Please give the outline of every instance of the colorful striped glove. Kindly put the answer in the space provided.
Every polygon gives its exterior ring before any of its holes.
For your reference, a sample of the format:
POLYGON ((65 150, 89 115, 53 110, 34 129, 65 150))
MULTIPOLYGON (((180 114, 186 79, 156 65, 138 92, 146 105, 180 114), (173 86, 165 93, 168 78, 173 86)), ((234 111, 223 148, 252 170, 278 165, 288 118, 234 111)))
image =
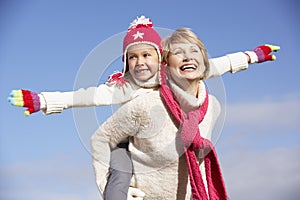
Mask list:
POLYGON ((275 52, 279 50, 280 48, 280 46, 276 46, 268 44, 264 44, 266 45, 262 45, 257 47, 252 51, 248 51, 244 53, 247 53, 250 57, 250 63, 259 63, 267 61, 271 61, 276 60, 276 56, 269 53, 274 52, 275 52))
POLYGON ((266 45, 256 47, 253 51, 255 52, 258 58, 258 63, 267 61, 276 60, 276 56, 269 53, 274 52, 275 52, 279 50, 281 48, 278 46, 271 45, 267 44, 264 44, 266 45))
POLYGON ((29 116, 31 114, 40 110, 40 99, 37 93, 27 90, 12 90, 8 99, 9 102, 14 106, 25 107, 27 108, 25 112, 24 113, 25 116, 29 116))

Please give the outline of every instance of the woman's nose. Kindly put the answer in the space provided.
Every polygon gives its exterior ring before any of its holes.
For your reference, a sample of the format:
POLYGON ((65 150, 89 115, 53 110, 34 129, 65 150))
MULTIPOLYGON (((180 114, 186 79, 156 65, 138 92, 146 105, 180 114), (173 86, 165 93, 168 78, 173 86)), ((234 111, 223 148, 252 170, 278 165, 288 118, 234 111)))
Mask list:
POLYGON ((183 55, 183 61, 190 61, 192 58, 192 56, 189 52, 185 52, 183 55))

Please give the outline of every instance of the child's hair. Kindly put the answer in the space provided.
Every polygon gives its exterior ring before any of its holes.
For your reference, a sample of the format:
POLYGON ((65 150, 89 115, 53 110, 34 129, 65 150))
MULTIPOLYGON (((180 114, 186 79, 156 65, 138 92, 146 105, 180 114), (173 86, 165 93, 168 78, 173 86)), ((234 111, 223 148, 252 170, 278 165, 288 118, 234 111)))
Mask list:
POLYGON ((205 67, 206 65, 206 69, 204 73, 204 79, 208 75, 210 67, 209 66, 208 54, 203 42, 201 40, 197 35, 188 28, 180 28, 176 30, 175 30, 172 35, 165 38, 162 42, 163 49, 162 56, 162 61, 168 64, 168 58, 171 52, 172 43, 173 44, 178 43, 182 43, 186 44, 187 43, 196 44, 200 49, 203 56, 205 67))

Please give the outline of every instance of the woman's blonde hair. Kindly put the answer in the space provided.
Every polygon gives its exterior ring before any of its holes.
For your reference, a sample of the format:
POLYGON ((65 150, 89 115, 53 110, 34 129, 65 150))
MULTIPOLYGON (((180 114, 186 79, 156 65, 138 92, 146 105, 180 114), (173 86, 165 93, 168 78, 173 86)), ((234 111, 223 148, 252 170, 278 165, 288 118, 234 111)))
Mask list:
POLYGON ((162 55, 162 61, 168 64, 168 58, 171 52, 171 50, 172 44, 181 43, 187 43, 196 44, 200 49, 203 56, 204 62, 206 69, 204 73, 204 78, 206 78, 209 72, 210 67, 209 64, 208 58, 208 54, 203 42, 202 41, 197 35, 188 28, 179 28, 173 32, 171 36, 166 37, 162 42, 162 46, 163 50, 162 55))

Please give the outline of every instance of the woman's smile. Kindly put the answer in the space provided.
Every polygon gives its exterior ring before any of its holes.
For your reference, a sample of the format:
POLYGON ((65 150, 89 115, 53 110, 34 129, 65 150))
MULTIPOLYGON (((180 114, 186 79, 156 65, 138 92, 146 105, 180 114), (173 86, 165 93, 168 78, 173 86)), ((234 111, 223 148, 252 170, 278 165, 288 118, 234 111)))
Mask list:
POLYGON ((182 71, 192 71, 198 69, 196 68, 198 67, 193 64, 185 64, 181 66, 180 69, 182 71))

